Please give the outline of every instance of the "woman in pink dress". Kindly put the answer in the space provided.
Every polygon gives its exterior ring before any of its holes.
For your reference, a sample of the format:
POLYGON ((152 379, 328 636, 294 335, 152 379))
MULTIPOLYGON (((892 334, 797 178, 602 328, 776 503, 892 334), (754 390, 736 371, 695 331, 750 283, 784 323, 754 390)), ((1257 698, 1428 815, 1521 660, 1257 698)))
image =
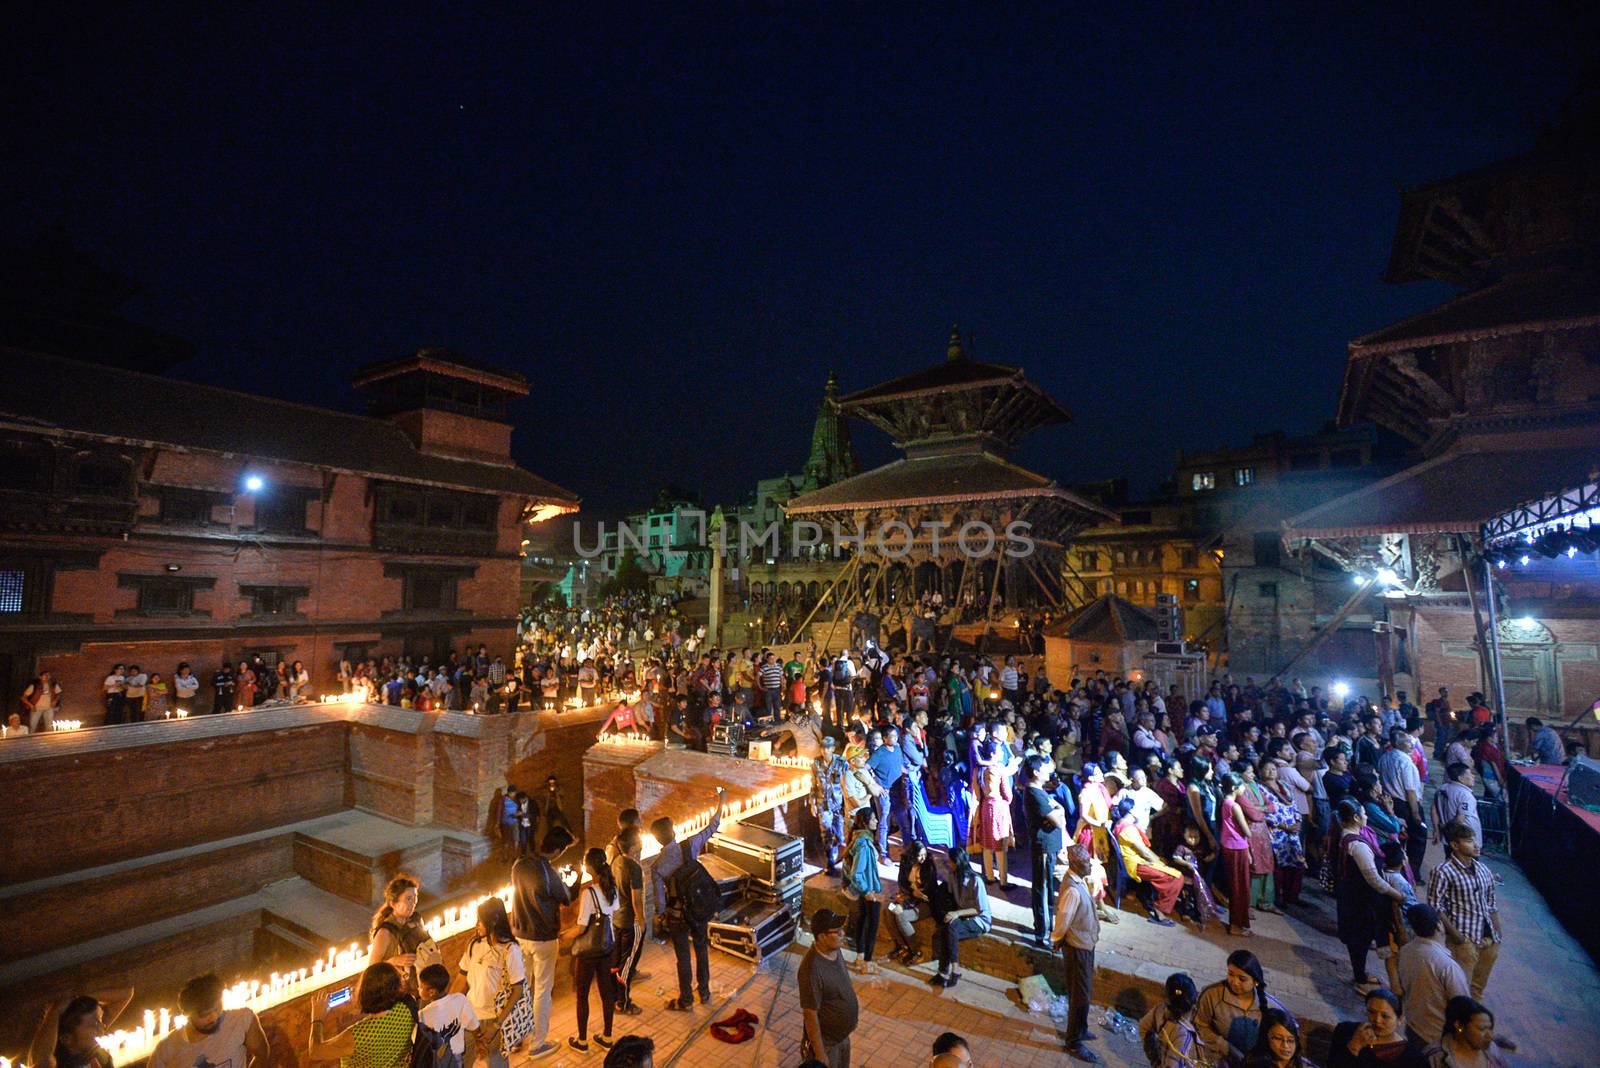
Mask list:
MULTIPOLYGON (((1002 889, 1008 886, 1007 853, 1013 839, 1013 826, 1011 812, 1012 790, 1009 776, 1005 774, 1005 769, 992 761, 982 772, 981 783, 982 788, 977 819, 977 836, 982 855, 982 867, 985 880, 997 879, 1002 889), (997 875, 990 875, 992 862, 997 875)), ((984 745, 991 759, 999 746, 991 737, 984 745)))
POLYGON ((1253 907, 1263 912, 1276 912, 1274 875, 1276 868, 1267 818, 1269 801, 1264 787, 1256 781, 1255 768, 1249 761, 1239 760, 1232 764, 1233 773, 1239 776, 1244 785, 1236 799, 1249 825, 1249 844, 1252 902, 1253 907))
POLYGON ((1249 825, 1238 799, 1244 788, 1243 780, 1236 774, 1230 772, 1222 776, 1219 786, 1223 797, 1219 819, 1219 835, 1223 858, 1222 867, 1229 889, 1229 933, 1240 936, 1250 936, 1250 870, 1249 825))

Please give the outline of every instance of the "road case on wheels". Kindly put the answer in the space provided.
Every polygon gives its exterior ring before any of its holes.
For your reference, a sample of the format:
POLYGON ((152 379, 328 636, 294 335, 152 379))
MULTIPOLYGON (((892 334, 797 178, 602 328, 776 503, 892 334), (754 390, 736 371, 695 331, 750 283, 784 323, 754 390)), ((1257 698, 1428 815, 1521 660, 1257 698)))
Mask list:
POLYGON ((713 922, 708 925, 708 935, 711 946, 757 964, 786 948, 793 942, 797 928, 795 917, 788 909, 766 904, 747 897, 743 906, 724 922, 713 922))

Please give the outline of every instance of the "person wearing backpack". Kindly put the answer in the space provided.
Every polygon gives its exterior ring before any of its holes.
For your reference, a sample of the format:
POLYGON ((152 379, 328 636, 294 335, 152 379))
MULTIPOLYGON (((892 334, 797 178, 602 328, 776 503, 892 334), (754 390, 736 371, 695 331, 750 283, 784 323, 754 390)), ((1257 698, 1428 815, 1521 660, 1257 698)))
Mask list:
POLYGON ((650 831, 662 848, 652 872, 653 904, 658 921, 673 944, 678 974, 678 997, 667 1002, 668 1010, 684 1012, 692 1010, 690 950, 692 944, 694 956, 694 978, 702 1005, 710 1001, 710 977, 708 923, 714 916, 721 897, 714 882, 697 859, 719 827, 726 805, 726 789, 717 788, 717 811, 705 829, 683 840, 677 840, 671 818, 661 817, 652 822, 650 831))
POLYGON ((553 1055, 559 1047, 548 1041, 551 1001, 559 944, 561 907, 572 903, 571 891, 551 864, 573 843, 573 835, 565 826, 557 824, 546 833, 535 855, 522 857, 512 866, 513 906, 511 926, 531 978, 530 991, 534 1005, 535 1020, 529 1043, 529 1058, 538 1059, 553 1055))
POLYGON ((449 993, 450 974, 443 964, 433 964, 423 968, 419 974, 420 1002, 418 1044, 432 1054, 420 1068, 463 1068, 466 1046, 466 1032, 478 1032, 482 1021, 465 993, 449 993))
POLYGON ((1164 986, 1165 1001, 1152 1007, 1139 1022, 1139 1031, 1143 1050, 1151 1068, 1190 1068, 1201 1051, 1193 1016, 1198 996, 1196 985, 1188 975, 1180 972, 1169 976, 1164 986))
POLYGON ((848 649, 843 649, 832 663, 830 670, 831 685, 837 724, 842 725, 848 722, 854 710, 854 682, 857 672, 853 663, 849 658, 848 649))

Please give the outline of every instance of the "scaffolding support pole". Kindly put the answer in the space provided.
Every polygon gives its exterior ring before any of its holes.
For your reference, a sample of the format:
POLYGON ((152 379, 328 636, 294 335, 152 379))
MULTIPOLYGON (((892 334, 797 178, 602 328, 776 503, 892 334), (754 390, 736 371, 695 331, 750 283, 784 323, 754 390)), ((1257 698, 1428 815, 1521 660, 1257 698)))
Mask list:
POLYGON ((1498 617, 1493 575, 1485 559, 1485 588, 1488 616, 1489 645, 1493 667, 1493 684, 1496 712, 1500 722, 1502 753, 1510 756, 1508 712, 1505 706, 1501 656, 1498 635, 1498 617))

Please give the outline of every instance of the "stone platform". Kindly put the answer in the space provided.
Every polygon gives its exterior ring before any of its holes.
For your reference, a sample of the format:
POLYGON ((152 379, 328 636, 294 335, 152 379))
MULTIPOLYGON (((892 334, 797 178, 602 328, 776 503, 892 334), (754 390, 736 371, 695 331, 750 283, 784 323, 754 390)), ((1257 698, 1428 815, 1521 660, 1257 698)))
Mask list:
POLYGON ((214 971, 231 981, 304 965, 332 946, 365 939, 368 921, 390 876, 408 870, 422 882, 424 909, 503 884, 505 871, 488 864, 497 798, 508 781, 531 791, 553 776, 570 799, 582 794, 582 759, 610 708, 484 716, 333 702, 79 730, 12 740, 0 746, 0 790, 8 799, 0 823, 0 1056, 20 1054, 29 1016, 52 997, 133 986, 133 1010, 171 1006, 177 988, 192 975, 214 971))

